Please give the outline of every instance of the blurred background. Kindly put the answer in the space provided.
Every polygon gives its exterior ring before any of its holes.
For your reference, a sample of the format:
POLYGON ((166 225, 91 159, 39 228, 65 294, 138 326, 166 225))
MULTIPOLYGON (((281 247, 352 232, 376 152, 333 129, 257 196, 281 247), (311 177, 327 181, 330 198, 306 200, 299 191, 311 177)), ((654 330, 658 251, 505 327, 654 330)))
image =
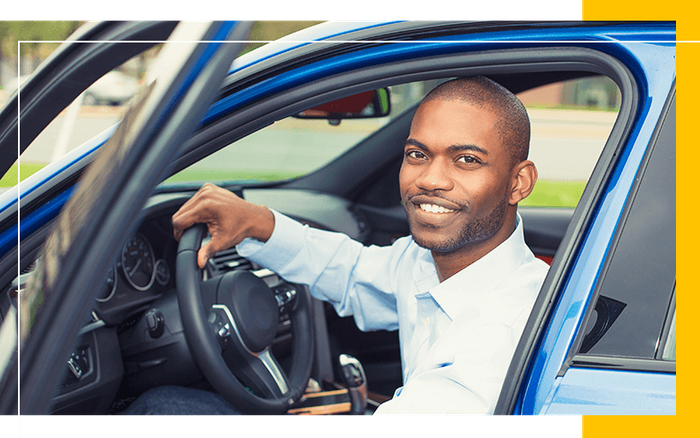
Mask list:
MULTIPOLYGON (((83 143, 120 120, 126 108, 126 104, 137 89, 149 65, 161 46, 156 46, 151 50, 128 61, 96 82, 78 98, 72 114, 68 115, 69 107, 45 129, 23 154, 21 166, 18 161, 0 180, 0 192, 15 185, 75 147, 83 143)), ((0 108, 10 104, 9 100, 17 89, 46 58, 85 21, 0 21, 0 108)), ((260 42, 247 44, 244 54, 271 41, 318 23, 320 21, 254 21, 249 40, 260 42)))
MULTIPOLYGON (((35 70, 46 57, 62 42, 85 22, 81 21, 0 21, 0 105, 4 106, 8 98, 17 89, 19 73, 19 83, 35 70)), ((271 41, 318 23, 320 21, 259 21, 254 23, 250 36, 250 40, 263 41, 271 41)), ((147 67, 150 55, 146 54, 127 63, 118 69, 125 77, 127 81, 133 80, 137 81, 141 79, 147 67)), ((244 52, 245 53, 265 43, 249 43, 244 52)))

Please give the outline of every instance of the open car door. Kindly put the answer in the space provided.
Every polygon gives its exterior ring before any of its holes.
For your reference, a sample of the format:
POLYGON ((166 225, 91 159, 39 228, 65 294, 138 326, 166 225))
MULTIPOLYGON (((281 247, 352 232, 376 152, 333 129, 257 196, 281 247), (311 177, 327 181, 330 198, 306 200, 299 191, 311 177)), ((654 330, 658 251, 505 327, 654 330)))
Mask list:
MULTIPOLYGON (((248 33, 248 25, 236 23, 183 23, 176 26, 159 55, 121 123, 108 141, 100 150, 57 220, 46 241, 37 269, 21 295, 21 405, 20 414, 43 414, 49 412, 51 398, 82 324, 89 312, 97 290, 94 285, 99 283, 118 250, 133 231, 139 220, 141 210, 152 190, 168 173, 170 165, 179 154, 182 140, 192 133, 213 99, 234 58, 240 53, 241 43, 224 43, 227 39, 243 41, 248 33)), ((90 60, 99 63, 99 55, 90 60)))

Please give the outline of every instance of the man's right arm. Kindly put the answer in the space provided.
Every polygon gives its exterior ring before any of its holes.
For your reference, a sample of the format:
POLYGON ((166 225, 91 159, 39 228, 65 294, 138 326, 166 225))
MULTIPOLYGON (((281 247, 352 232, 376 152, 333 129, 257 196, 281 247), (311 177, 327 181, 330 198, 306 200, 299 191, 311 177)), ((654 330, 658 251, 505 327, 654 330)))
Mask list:
POLYGON ((175 237, 179 240, 184 230, 197 223, 205 223, 212 238, 198 253, 198 265, 203 268, 208 260, 218 252, 242 243, 238 248, 240 254, 276 272, 288 281, 308 285, 316 298, 331 302, 341 316, 354 315, 357 325, 362 329, 394 329, 398 327, 396 312, 395 288, 393 275, 401 255, 401 249, 393 248, 366 247, 343 234, 312 229, 264 207, 245 201, 229 191, 207 183, 175 213, 172 219, 175 237))
POLYGON ((313 296, 333 305, 340 316, 354 315, 357 326, 363 330, 381 329, 392 330, 398 328, 395 292, 396 288, 394 273, 400 260, 401 244, 390 247, 366 247, 344 234, 315 229, 273 211, 275 218, 274 232, 265 244, 257 240, 247 239, 237 246, 238 254, 277 273, 287 281, 308 285, 313 296))

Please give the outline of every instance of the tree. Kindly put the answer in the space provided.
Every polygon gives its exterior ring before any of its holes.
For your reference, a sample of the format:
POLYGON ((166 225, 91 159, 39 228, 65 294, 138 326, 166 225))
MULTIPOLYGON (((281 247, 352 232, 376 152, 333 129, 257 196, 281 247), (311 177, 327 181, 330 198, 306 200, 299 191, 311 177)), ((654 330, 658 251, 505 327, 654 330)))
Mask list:
POLYGON ((12 61, 18 60, 18 56, 30 56, 34 61, 34 67, 57 47, 58 43, 64 40, 80 26, 81 22, 77 21, 0 21, 0 63, 5 59, 12 61), (28 42, 18 45, 18 41, 26 41, 28 42), (50 41, 54 43, 42 43, 42 41, 50 41))

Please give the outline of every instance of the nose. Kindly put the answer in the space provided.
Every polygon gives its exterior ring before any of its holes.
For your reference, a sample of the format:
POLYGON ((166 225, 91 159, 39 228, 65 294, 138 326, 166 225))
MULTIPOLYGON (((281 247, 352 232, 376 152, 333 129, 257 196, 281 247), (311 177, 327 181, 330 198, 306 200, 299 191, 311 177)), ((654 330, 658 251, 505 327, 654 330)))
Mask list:
POLYGON ((420 175, 416 178, 415 183, 417 187, 423 190, 430 191, 441 190, 448 191, 454 188, 454 182, 444 164, 439 160, 435 160, 428 165, 426 165, 420 175))

